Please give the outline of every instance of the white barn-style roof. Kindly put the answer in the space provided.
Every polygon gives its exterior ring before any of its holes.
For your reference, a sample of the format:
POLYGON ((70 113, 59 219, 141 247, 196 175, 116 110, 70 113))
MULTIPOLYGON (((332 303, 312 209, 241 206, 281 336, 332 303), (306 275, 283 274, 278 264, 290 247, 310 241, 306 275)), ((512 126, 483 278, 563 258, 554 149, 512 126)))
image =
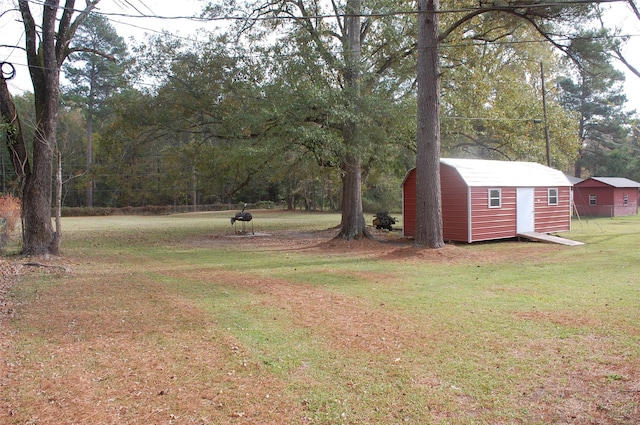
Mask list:
POLYGON ((473 159, 441 158, 441 163, 455 168, 465 182, 470 187, 498 186, 509 187, 564 186, 573 186, 565 174, 557 170, 537 163, 529 162, 508 161, 473 159))

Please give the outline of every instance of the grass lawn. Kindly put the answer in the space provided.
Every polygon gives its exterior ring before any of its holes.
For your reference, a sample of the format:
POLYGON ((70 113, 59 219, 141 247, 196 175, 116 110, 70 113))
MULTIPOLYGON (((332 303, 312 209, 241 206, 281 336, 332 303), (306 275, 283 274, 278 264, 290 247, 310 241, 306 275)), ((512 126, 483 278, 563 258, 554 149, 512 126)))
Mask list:
POLYGON ((253 210, 254 221, 237 234, 229 223, 230 212, 141 217, 64 218, 63 257, 50 259, 10 259, 22 273, 2 299, 4 308, 0 328, 0 423, 13 424, 640 424, 640 217, 573 221, 573 231, 562 236, 587 243, 577 247, 514 241, 452 245, 439 250, 416 249, 396 232, 376 232, 376 241, 332 241, 340 215, 253 210))

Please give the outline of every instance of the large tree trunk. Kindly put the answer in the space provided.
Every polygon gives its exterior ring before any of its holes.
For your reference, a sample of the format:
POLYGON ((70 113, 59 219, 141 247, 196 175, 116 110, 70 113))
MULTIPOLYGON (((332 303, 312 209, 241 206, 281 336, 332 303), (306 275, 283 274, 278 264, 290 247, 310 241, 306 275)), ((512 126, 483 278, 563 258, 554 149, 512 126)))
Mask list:
POLYGON ((34 143, 32 162, 32 173, 26 177, 22 195, 24 227, 23 254, 30 255, 59 254, 59 246, 55 237, 51 220, 52 198, 52 178, 53 168, 52 164, 56 143, 55 139, 57 122, 57 91, 49 96, 55 96, 55 106, 48 102, 42 102, 40 108, 36 108, 37 114, 37 122, 34 143))
POLYGON ((440 169, 440 84, 441 78, 439 56, 439 35, 437 11, 439 4, 438 0, 419 0, 418 7, 418 61, 417 65, 418 97, 416 177, 417 193, 415 246, 434 248, 444 247, 441 202, 440 169))
POLYGON ((80 12, 76 20, 72 23, 72 16, 76 13, 75 0, 67 0, 61 9, 59 0, 44 0, 42 12, 42 26, 37 26, 30 9, 30 2, 26 0, 17 0, 25 31, 25 45, 30 74, 34 89, 35 107, 36 114, 35 133, 32 150, 31 174, 26 175, 22 194, 23 210, 23 253, 27 255, 59 254, 61 235, 59 226, 56 233, 53 229, 51 212, 52 206, 53 158, 56 151, 56 139, 59 99, 59 78, 61 66, 69 52, 69 43, 81 21, 95 8, 99 0, 87 1, 85 9, 80 12))
POLYGON ((338 237, 349 240, 366 238, 370 236, 365 224, 362 202, 362 172, 361 161, 357 153, 353 156, 350 156, 345 163, 344 169, 343 186, 342 217, 341 230, 338 237))
POLYGON ((345 65, 344 74, 345 90, 352 117, 349 122, 345 123, 342 133, 347 153, 343 161, 342 170, 344 174, 343 181, 343 193, 341 230, 338 237, 351 240, 370 236, 365 225, 362 203, 362 170, 359 135, 357 119, 361 92, 361 73, 360 69, 361 49, 361 20, 359 15, 361 11, 361 0, 347 0, 347 15, 345 19, 345 34, 343 47, 345 55, 345 65))
MULTIPOLYGON (((36 40, 27 40, 28 57, 34 89, 36 120, 36 128, 33 145, 32 174, 26 178, 22 198, 24 213, 24 228, 23 254, 28 255, 59 254, 59 246, 55 237, 51 220, 53 160, 55 150, 59 99, 59 73, 60 65, 56 48, 56 16, 59 2, 47 1, 43 11, 42 39, 36 53, 32 49, 36 44, 36 40), (33 69, 38 63, 42 69, 33 69)), ((27 37, 36 37, 33 28, 27 28, 28 19, 24 16, 29 13, 28 18, 32 20, 30 13, 20 1, 27 37)))
MULTIPOLYGON (((56 243, 51 219, 52 197, 51 187, 52 181, 52 155, 39 149, 38 155, 34 151, 34 173, 26 180, 22 198, 24 219, 23 246, 23 255, 34 255, 59 254, 59 247, 56 243)), ((46 143, 36 137, 36 143, 46 143)))

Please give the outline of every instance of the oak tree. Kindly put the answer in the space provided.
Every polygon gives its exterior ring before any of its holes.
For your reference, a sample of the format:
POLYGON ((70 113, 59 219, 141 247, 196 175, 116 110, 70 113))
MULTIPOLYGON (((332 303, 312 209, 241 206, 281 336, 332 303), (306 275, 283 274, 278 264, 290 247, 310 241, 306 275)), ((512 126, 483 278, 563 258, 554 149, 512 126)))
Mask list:
POLYGON ((383 105, 394 108, 402 102, 403 96, 413 88, 415 65, 415 25, 411 14, 397 13, 402 10, 410 12, 410 4, 401 2, 381 1, 373 4, 359 0, 349 0, 338 2, 280 0, 271 2, 257 2, 250 7, 243 31, 247 33, 248 27, 257 31, 267 28, 272 36, 266 38, 276 46, 271 51, 290 62, 285 71, 301 78, 282 78, 291 94, 290 99, 299 99, 305 107, 296 114, 299 119, 295 127, 301 130, 305 127, 313 128, 306 133, 318 136, 303 139, 318 156, 321 163, 334 165, 340 170, 342 181, 341 224, 338 237, 346 239, 359 239, 369 236, 363 213, 362 187, 375 155, 376 146, 372 142, 371 134, 388 135, 382 124, 387 120, 376 120, 383 105), (255 22, 264 22, 264 27, 256 28, 255 22))
POLYGON ((58 254, 60 249, 61 231, 58 220, 54 232, 52 221, 52 197, 53 161, 56 154, 56 137, 60 87, 60 70, 65 60, 74 49, 71 44, 76 31, 81 23, 96 6, 99 0, 87 1, 84 9, 79 11, 75 7, 75 0, 68 0, 61 6, 59 1, 47 0, 42 3, 41 23, 37 24, 35 18, 38 14, 32 12, 31 5, 35 3, 24 0, 17 0, 18 7, 25 33, 25 49, 30 76, 34 87, 34 100, 36 117, 34 139, 28 148, 13 110, 11 96, 5 82, 0 82, 0 111, 5 122, 11 123, 14 134, 8 140, 11 145, 12 159, 17 172, 23 179, 23 183, 21 196, 23 205, 23 253, 29 255, 58 254))

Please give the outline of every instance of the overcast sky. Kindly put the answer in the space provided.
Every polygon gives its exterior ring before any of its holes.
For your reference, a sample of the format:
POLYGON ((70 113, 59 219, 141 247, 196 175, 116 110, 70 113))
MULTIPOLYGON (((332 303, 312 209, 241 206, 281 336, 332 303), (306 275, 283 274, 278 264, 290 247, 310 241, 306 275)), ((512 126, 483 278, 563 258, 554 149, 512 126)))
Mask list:
MULTIPOLYGON (((640 22, 630 9, 623 3, 612 4, 610 13, 607 16, 607 22, 612 26, 621 27, 623 34, 631 36, 624 49, 625 57, 636 69, 640 69, 640 57, 637 52, 640 52, 640 22)), ((625 89, 629 103, 630 109, 635 109, 640 115, 640 77, 636 76, 625 67, 618 63, 618 67, 626 74, 625 89)))

